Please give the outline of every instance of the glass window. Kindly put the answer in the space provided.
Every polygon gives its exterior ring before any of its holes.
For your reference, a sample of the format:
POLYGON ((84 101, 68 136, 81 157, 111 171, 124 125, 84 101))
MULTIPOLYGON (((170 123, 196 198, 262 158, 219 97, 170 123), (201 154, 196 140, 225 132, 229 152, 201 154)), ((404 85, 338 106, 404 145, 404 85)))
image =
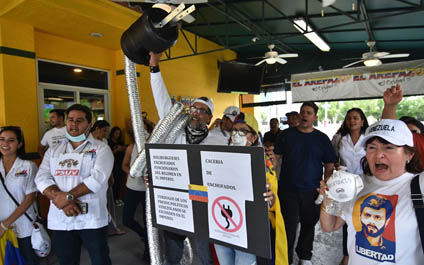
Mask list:
POLYGON ((43 118, 42 131, 44 132, 50 128, 49 115, 50 111, 54 109, 61 109, 65 110, 71 105, 76 103, 75 97, 75 93, 71 91, 65 91, 48 89, 44 89, 44 93, 43 114, 43 118))
POLYGON ((80 93, 80 104, 84 105, 88 107, 92 110, 93 116, 93 123, 97 120, 104 120, 105 118, 105 96, 100 94, 99 94, 80 93))
POLYGON ((75 86, 108 90, 108 72, 106 71, 97 70, 76 66, 62 64, 38 60, 38 66, 39 82, 48 83, 67 85, 75 86))

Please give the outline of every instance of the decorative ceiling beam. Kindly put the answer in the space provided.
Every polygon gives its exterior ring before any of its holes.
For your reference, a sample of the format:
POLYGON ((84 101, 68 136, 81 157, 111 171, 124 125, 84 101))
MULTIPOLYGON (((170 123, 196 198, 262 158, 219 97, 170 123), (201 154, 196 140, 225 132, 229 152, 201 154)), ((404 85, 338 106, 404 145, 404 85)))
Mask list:
POLYGON ((375 39, 370 22, 366 7, 365 0, 359 0, 359 7, 363 16, 365 21, 364 22, 365 27, 368 35, 368 40, 371 41, 375 41, 375 39))
POLYGON ((395 0, 395 1, 407 4, 411 6, 418 7, 420 7, 420 4, 413 3, 406 0, 395 0))
MULTIPOLYGON (((424 10, 424 8, 413 8, 412 10, 399 12, 397 13, 379 16, 370 18, 369 21, 375 21, 386 18, 391 17, 399 16, 407 14, 419 12, 423 12, 424 10)), ((318 30, 314 30, 314 32, 320 33, 329 29, 331 29, 345 26, 352 25, 365 22, 366 21, 368 21, 364 19, 356 21, 353 22, 343 23, 326 27, 322 28, 318 30)), ((292 37, 297 35, 293 35, 289 36, 286 36, 282 38, 277 38, 280 39, 284 39, 292 37)))
MULTIPOLYGON (((405 8, 394 8, 374 10, 367 10, 368 14, 377 14, 391 12, 408 11, 415 10, 415 8, 409 7, 405 8)), ((253 19, 249 20, 253 23, 264 22, 269 22, 288 19, 292 21, 294 19, 298 17, 299 16, 280 16, 278 17, 264 18, 257 19, 253 19)), ((354 19, 353 14, 357 14, 357 12, 355 11, 350 11, 348 12, 343 12, 346 14, 336 13, 337 12, 331 13, 327 13, 326 12, 325 17, 330 17, 347 16, 350 18, 354 19)), ((208 24, 204 23, 200 23, 196 24, 185 24, 184 26, 186 29, 198 26, 208 26, 208 24)), ((316 18, 322 18, 321 13, 317 14, 310 14, 307 16, 311 19, 316 18)), ((225 22, 210 22, 210 25, 215 26, 225 25, 225 22)), ((228 24, 238 24, 235 22, 228 22, 228 24)), ((359 20, 355 18, 355 21, 359 21, 360 19, 359 20)))
MULTIPOLYGON (((184 58, 201 55, 227 50, 234 49, 251 46, 256 45, 263 44, 265 43, 258 42, 256 43, 250 43, 237 45, 229 46, 221 48, 208 50, 206 51, 188 54, 180 56, 171 57, 169 52, 165 52, 167 56, 167 59, 160 60, 162 61, 166 61, 184 58)), ((168 49, 171 50, 172 48, 168 49)))
MULTIPOLYGON (((388 27, 380 27, 378 28, 374 27, 373 30, 374 32, 379 31, 391 30, 410 29, 423 29, 424 25, 422 26, 410 26, 388 27)), ((322 34, 331 33, 353 32, 364 31, 364 30, 361 26, 361 28, 352 29, 320 30, 316 32, 318 32, 322 34)), ((272 33, 273 38, 274 37, 296 35, 301 35, 301 33, 297 32, 283 32, 279 33, 272 33)), ((229 37, 227 38, 236 38, 249 37, 252 35, 246 34, 232 34, 227 36, 229 37)), ((202 37, 207 38, 211 38, 217 35, 202 35, 202 37)), ((222 34, 218 36, 221 37, 226 36, 222 34)))

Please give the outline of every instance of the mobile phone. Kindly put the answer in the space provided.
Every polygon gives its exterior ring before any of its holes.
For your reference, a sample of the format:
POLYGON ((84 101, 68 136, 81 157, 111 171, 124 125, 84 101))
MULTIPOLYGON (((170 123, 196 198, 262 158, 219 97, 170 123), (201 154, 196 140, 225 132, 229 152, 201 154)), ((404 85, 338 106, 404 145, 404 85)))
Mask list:
POLYGON ((87 214, 88 210, 88 203, 82 202, 78 202, 77 204, 81 212, 81 214, 87 214))

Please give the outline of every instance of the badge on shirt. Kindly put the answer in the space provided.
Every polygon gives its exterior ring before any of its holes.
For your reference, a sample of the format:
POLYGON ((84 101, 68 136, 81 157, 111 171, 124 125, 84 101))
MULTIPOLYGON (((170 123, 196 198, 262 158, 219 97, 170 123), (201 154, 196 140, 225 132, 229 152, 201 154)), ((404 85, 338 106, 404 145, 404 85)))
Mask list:
POLYGON ((20 177, 27 177, 28 175, 28 169, 24 169, 22 170, 18 170, 15 174, 15 176, 20 177))
POLYGON ((69 153, 71 154, 63 154, 59 157, 59 161, 56 168, 54 176, 78 176, 80 172, 82 155, 73 153, 69 153))
POLYGON ((85 153, 87 154, 91 154, 91 159, 93 159, 93 158, 96 154, 96 152, 97 150, 93 148, 93 149, 86 150, 85 153))

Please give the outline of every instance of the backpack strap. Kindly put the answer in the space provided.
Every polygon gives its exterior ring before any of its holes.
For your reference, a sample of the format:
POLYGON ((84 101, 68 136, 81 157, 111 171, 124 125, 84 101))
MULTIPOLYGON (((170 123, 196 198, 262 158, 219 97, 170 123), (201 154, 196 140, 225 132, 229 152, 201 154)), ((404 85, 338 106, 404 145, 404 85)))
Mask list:
POLYGON ((411 197, 414 207, 416 215, 421 242, 423 250, 424 252, 424 208, 423 195, 420 188, 419 181, 419 174, 412 179, 410 186, 411 184, 411 197))
MULTIPOLYGON (((7 188, 5 184, 5 180, 4 180, 2 175, 0 172, 0 178, 4 188, 7 193, 12 200, 16 205, 18 208, 20 205, 18 201, 17 201, 7 188)), ((31 223, 34 223, 34 219, 33 221, 25 211, 24 214, 28 219, 31 223)))

